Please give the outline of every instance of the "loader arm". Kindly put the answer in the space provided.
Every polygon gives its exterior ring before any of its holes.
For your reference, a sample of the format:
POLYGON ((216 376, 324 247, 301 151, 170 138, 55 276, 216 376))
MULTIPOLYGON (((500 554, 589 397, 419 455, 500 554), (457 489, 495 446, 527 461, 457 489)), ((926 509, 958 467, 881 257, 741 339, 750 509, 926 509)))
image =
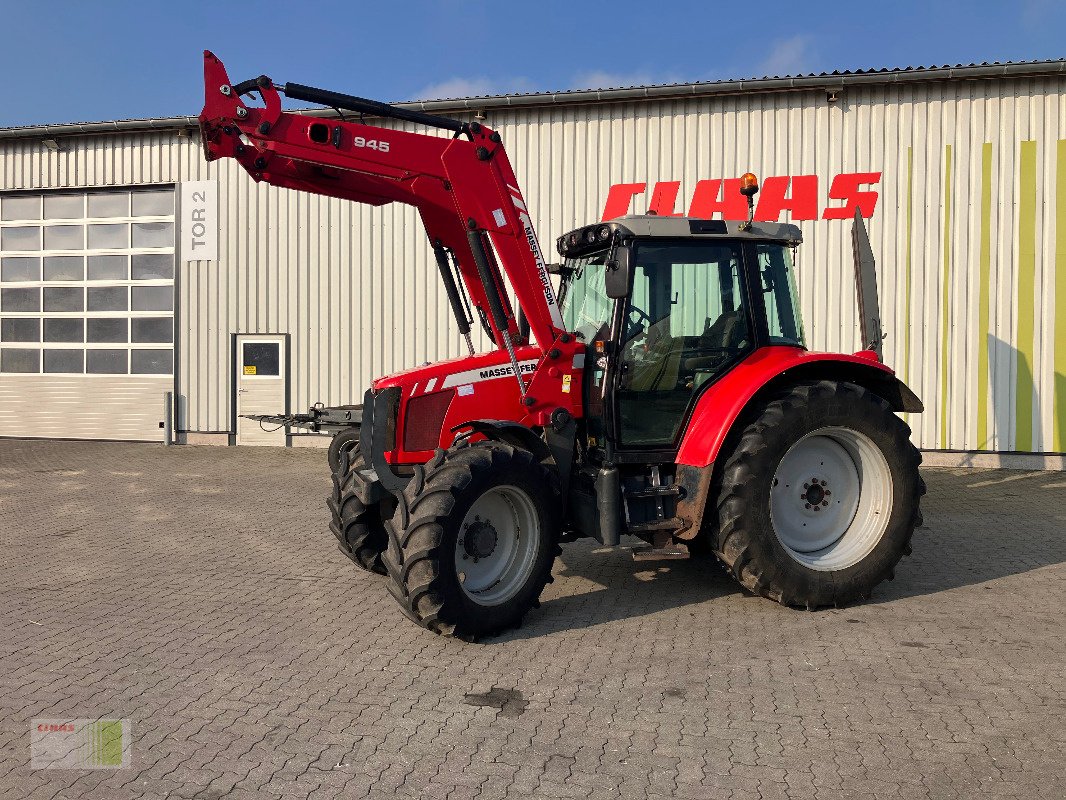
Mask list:
POLYGON ((543 353, 551 349, 565 332, 546 264, 515 176, 498 134, 485 126, 393 107, 385 104, 295 84, 276 85, 265 76, 233 86, 222 62, 210 52, 204 51, 205 105, 199 119, 205 156, 209 160, 234 157, 255 181, 372 205, 400 202, 417 208, 435 251, 451 250, 472 303, 491 330, 496 345, 513 355, 513 348, 525 342, 500 272, 501 265, 528 324, 532 339, 543 353), (297 99, 373 116, 394 118, 452 131, 453 138, 410 132, 342 119, 327 119, 282 111, 280 94, 297 99), (248 105, 242 96, 255 92, 262 96, 263 107, 248 105))

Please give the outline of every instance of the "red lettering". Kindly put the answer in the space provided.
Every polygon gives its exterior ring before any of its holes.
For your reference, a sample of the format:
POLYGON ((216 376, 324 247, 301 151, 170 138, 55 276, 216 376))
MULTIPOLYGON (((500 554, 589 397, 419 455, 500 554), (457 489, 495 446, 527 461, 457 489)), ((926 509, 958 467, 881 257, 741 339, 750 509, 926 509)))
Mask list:
POLYGON ((720 214, 723 220, 742 221, 747 219, 747 200, 740 192, 741 180, 738 178, 721 180, 702 180, 697 182, 689 212, 690 217, 711 219, 715 214, 720 214))
POLYGON ((855 210, 859 209, 864 218, 872 218, 879 194, 873 190, 863 191, 858 190, 860 185, 878 183, 882 177, 880 171, 870 173, 851 173, 837 175, 832 182, 829 195, 830 200, 846 200, 845 206, 841 208, 827 207, 823 214, 823 219, 850 219, 854 217, 855 210))
POLYGON ((601 222, 624 216, 628 213, 632 198, 646 190, 646 183, 626 183, 612 185, 609 190, 601 222))
POLYGON ((655 184, 648 212, 653 212, 660 216, 681 216, 680 212, 675 211, 680 184, 679 180, 670 182, 659 182, 655 184))
POLYGON ((758 196, 758 203, 754 219, 758 221, 778 222, 782 211, 790 210, 792 221, 813 220, 818 219, 817 176, 813 175, 791 177, 772 177, 765 179, 758 196), (785 196, 791 180, 792 197, 785 196))
MULTIPOLYGON (((780 221, 782 212, 788 211, 792 221, 817 220, 819 215, 818 178, 814 175, 766 177, 757 198, 756 221, 780 221)), ((858 209, 865 219, 873 216, 879 196, 875 188, 861 188, 880 182, 882 172, 841 173, 833 178, 828 195, 830 201, 842 201, 844 205, 826 207, 821 218, 827 220, 850 219, 858 209)), ((689 217, 710 219, 717 215, 726 220, 741 221, 747 219, 747 200, 740 193, 740 179, 710 179, 697 181, 688 212, 689 217)), ((621 183, 610 186, 601 221, 608 221, 631 213, 633 199, 647 190, 647 183, 621 183)), ((677 207, 681 181, 661 181, 654 184, 648 211, 661 216, 682 216, 677 207)))

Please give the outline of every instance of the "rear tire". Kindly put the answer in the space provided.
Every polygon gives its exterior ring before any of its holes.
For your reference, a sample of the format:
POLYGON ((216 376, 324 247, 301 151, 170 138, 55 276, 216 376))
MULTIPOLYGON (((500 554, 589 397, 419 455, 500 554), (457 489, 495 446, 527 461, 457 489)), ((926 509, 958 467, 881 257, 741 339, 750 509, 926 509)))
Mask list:
POLYGON ((745 588, 783 604, 813 609, 867 598, 876 585, 892 578, 899 559, 911 552, 910 539, 921 521, 919 502, 926 489, 919 472, 920 454, 910 441, 910 429, 879 396, 850 382, 825 381, 799 384, 771 403, 741 432, 731 452, 724 453, 724 467, 716 479, 718 525, 711 538, 715 553, 745 588))
POLYGON ((389 546, 382 559, 389 576, 389 589, 410 619, 435 633, 473 640, 519 626, 529 609, 536 607, 545 585, 552 580, 550 567, 559 551, 560 502, 557 477, 528 451, 497 442, 485 441, 440 452, 423 467, 419 467, 399 498, 397 510, 388 524, 389 546))
POLYGON ((384 575, 385 569, 381 561, 381 555, 388 543, 382 511, 392 511, 377 504, 365 506, 359 496, 366 483, 361 471, 364 467, 363 457, 356 438, 355 444, 340 450, 338 468, 332 473, 333 491, 327 503, 332 515, 330 529, 336 537, 340 548, 356 565, 365 570, 384 575))

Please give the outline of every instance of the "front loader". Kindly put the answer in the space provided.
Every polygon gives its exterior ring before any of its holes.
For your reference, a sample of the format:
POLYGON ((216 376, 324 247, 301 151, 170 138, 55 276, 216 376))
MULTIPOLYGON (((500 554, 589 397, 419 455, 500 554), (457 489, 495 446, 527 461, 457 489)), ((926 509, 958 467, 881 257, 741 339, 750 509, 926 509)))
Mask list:
MULTIPOLYGON (((920 400, 880 361, 881 338, 872 257, 861 217, 855 219, 856 272, 866 350, 853 354, 816 353, 806 349, 792 265, 801 232, 792 225, 636 215, 578 228, 557 240, 562 264, 547 264, 499 134, 486 127, 291 83, 279 85, 264 76, 234 86, 218 58, 205 52, 206 101, 200 120, 206 159, 235 158, 256 181, 376 205, 399 201, 418 208, 457 327, 467 342, 469 355, 376 379, 359 406, 345 407, 351 426, 334 454, 331 528, 344 552, 360 567, 381 574, 408 617, 433 632, 475 639, 516 627, 538 601, 562 544, 586 536, 613 548, 628 534, 644 541, 637 558, 680 558, 713 553, 747 589, 786 605, 813 609, 860 600, 891 576, 920 522, 920 458, 897 411, 921 412, 920 400), (337 109, 337 119, 281 111, 281 95, 337 109), (451 133, 450 137, 370 125, 363 116, 398 120, 451 133), (495 348, 476 355, 470 334, 474 324, 482 327, 495 348)), ((758 183, 749 173, 742 181, 750 205, 758 183)))

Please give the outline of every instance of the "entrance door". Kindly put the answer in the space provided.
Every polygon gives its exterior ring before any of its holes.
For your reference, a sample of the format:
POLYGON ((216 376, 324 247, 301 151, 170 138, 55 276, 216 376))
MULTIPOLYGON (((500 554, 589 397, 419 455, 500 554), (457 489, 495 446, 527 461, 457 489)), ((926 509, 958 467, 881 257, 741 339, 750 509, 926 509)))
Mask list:
POLYGON ((287 410, 286 339, 284 335, 257 335, 237 335, 236 342, 235 383, 236 387, 236 439, 238 445, 282 446, 286 444, 286 428, 243 418, 248 414, 284 414, 287 410))

